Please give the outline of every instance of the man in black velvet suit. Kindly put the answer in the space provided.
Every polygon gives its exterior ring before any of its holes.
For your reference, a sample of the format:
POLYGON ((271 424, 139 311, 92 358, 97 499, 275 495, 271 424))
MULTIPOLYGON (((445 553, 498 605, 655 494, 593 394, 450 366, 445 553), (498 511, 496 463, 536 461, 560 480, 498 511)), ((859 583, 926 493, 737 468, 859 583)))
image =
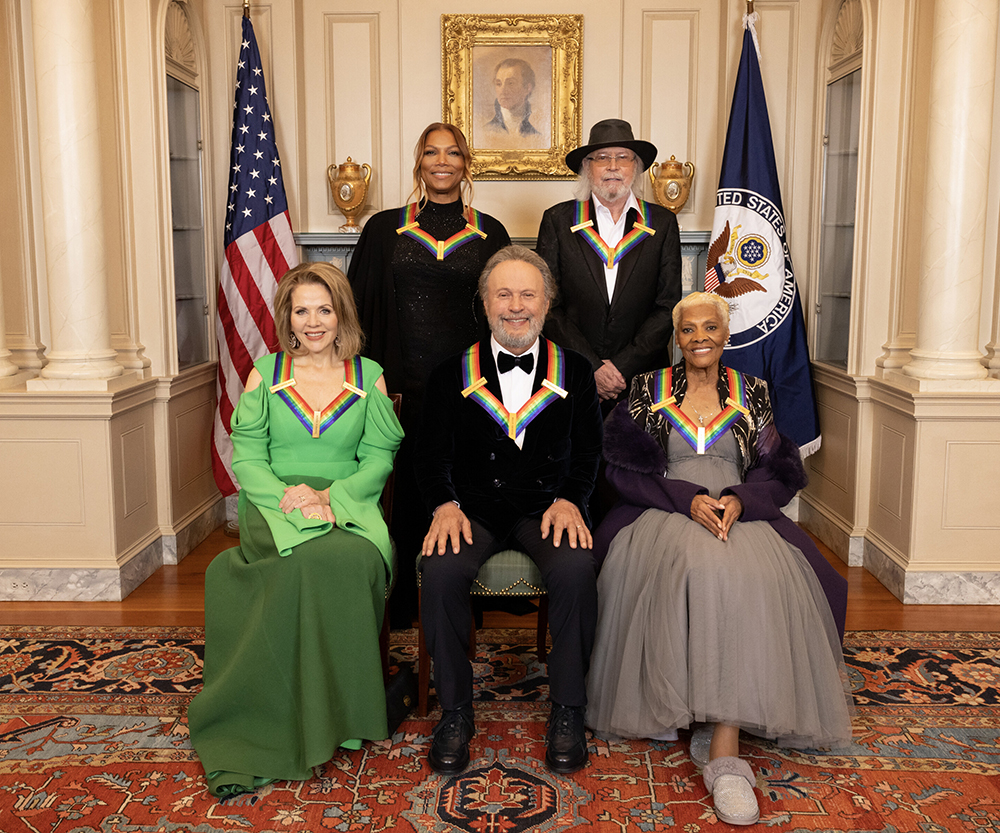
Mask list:
POLYGON ((671 365, 672 308, 681 296, 681 266, 679 228, 674 214, 661 206, 638 200, 632 190, 638 176, 654 162, 657 152, 651 143, 634 139, 629 122, 610 118, 593 125, 588 144, 566 155, 567 166, 580 175, 581 200, 563 202, 544 212, 537 240, 537 252, 546 260, 558 285, 559 295, 545 326, 545 334, 563 346, 579 351, 590 360, 601 400, 607 409, 626 392, 635 374, 671 365))
POLYGON ((583 720, 586 675, 595 632, 597 608, 596 577, 587 505, 595 481, 602 440, 602 423, 592 369, 583 357, 539 337, 555 288, 544 261, 528 249, 513 245, 497 252, 486 265, 479 285, 493 337, 446 361, 431 374, 425 394, 424 417, 416 454, 417 478, 433 520, 422 547, 421 616, 443 713, 427 760, 439 773, 459 773, 469 762, 469 741, 474 733, 472 667, 467 655, 470 616, 469 591, 480 566, 494 553, 513 545, 525 550, 539 567, 547 586, 553 646, 548 661, 552 709, 547 738, 546 764, 559 773, 573 772, 586 764, 588 756, 583 720))

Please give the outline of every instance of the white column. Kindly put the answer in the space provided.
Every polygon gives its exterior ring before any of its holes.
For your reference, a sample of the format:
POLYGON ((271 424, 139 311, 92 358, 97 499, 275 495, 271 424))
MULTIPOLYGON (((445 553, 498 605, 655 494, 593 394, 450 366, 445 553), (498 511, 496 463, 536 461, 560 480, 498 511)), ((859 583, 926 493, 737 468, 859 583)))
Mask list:
POLYGON ((102 380, 123 374, 111 344, 107 308, 108 295, 105 256, 96 52, 92 0, 32 0, 32 12, 40 169, 49 307, 51 348, 39 380, 33 380, 28 386, 45 387, 45 380, 102 380))
POLYGON ((997 263, 994 276, 991 340, 987 343, 983 362, 990 377, 1000 379, 1000 253, 998 253, 997 263))
POLYGON ((978 345, 989 166, 995 61, 986 59, 997 54, 998 0, 939 0, 934 5, 926 185, 922 237, 919 306, 915 347, 909 352, 913 360, 902 369, 905 374, 921 379, 984 379, 987 374, 978 345))
POLYGON ((0 281, 0 378, 13 376, 19 372, 19 368, 10 359, 11 354, 6 345, 6 335, 2 291, 2 281, 0 281))

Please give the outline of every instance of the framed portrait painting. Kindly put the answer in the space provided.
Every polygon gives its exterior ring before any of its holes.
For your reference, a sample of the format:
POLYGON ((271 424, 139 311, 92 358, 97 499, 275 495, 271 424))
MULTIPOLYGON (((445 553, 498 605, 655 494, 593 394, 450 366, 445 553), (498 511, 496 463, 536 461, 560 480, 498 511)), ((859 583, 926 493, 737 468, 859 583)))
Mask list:
POLYGON ((561 179, 575 176, 564 164, 565 155, 581 143, 582 15, 442 15, 443 73, 443 121, 457 126, 463 131, 473 152, 472 174, 475 179, 561 179))

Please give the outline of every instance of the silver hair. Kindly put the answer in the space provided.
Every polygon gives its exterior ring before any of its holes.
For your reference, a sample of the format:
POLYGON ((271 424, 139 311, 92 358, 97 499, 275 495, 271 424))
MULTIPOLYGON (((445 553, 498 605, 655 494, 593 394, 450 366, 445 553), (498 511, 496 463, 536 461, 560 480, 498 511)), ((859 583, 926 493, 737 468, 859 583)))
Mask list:
POLYGON ((728 302, 717 294, 705 292, 693 292, 682 298, 672 309, 672 319, 675 335, 679 328, 680 318, 684 310, 693 306, 705 305, 714 307, 722 319, 727 331, 730 323, 730 310, 728 302))
POLYGON ((487 293, 488 281, 490 275, 500 264, 512 261, 519 261, 535 267, 542 275, 546 298, 550 305, 554 302, 557 292, 557 285, 546 261, 533 251, 523 246, 513 244, 498 250, 487 262, 480 276, 478 287, 480 298, 485 301, 487 293))

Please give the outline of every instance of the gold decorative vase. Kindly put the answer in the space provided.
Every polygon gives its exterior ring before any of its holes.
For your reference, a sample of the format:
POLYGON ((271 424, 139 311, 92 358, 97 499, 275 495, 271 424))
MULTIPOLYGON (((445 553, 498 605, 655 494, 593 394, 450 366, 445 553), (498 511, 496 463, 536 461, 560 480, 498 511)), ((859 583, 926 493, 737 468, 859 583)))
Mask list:
POLYGON ((359 165, 349 156, 346 161, 340 165, 332 164, 328 167, 328 178, 335 204, 348 221, 338 229, 342 233, 360 233, 361 227, 354 221, 363 212, 372 171, 367 163, 359 165))
POLYGON ((680 162, 676 160, 675 155, 671 155, 670 160, 655 164, 649 168, 649 175, 657 202, 661 205, 676 213, 681 209, 688 199, 693 178, 695 174, 695 166, 690 162, 680 162))

